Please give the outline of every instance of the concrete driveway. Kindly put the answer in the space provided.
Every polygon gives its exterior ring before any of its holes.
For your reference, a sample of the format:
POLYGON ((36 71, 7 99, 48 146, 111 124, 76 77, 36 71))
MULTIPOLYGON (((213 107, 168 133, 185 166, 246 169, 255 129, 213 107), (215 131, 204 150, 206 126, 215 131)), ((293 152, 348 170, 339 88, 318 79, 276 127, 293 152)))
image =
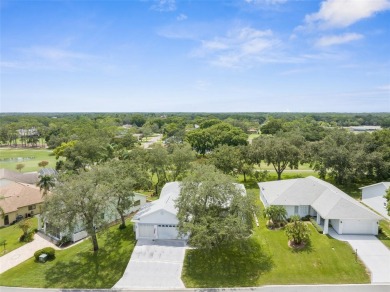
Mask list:
POLYGON ((348 242, 357 253, 360 258, 371 273, 371 283, 390 283, 390 250, 378 240, 376 236, 370 235, 340 235, 335 232, 331 227, 329 230, 329 235, 339 240, 348 242))
POLYGON ((170 240, 158 240, 154 241, 150 240, 138 240, 128 265, 122 277, 115 285, 112 289, 124 289, 128 288, 135 289, 151 289, 155 288, 160 289, 177 289, 185 287, 181 279, 181 275, 186 246, 184 241, 170 240))

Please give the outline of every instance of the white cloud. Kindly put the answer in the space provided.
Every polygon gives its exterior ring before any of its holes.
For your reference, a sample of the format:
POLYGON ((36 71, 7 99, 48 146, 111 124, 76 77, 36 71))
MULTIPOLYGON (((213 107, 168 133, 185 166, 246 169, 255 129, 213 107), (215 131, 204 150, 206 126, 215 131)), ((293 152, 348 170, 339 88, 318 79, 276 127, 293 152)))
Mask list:
POLYGON ((272 30, 257 30, 250 27, 245 27, 243 28, 235 29, 228 32, 225 36, 201 41, 201 47, 193 52, 193 56, 208 58, 212 64, 224 67, 240 67, 255 62, 264 61, 264 55, 271 50, 270 49, 278 46, 280 42, 273 35, 272 30))
POLYGON ((174 0, 156 0, 153 2, 155 2, 151 7, 151 9, 157 11, 162 12, 166 12, 175 11, 176 9, 176 1, 174 0))
POLYGON ((371 17, 377 13, 390 9, 390 0, 326 0, 321 3, 321 9, 316 13, 306 15, 305 19, 306 25, 317 25, 321 28, 325 29, 330 28, 340 28, 347 27, 363 19, 371 17))
POLYGON ((376 88, 379 90, 390 92, 390 84, 385 84, 387 85, 383 85, 376 88))
POLYGON ((53 47, 36 46, 26 49, 21 49, 20 51, 24 52, 24 53, 29 55, 33 55, 40 58, 53 61, 76 60, 80 60, 87 59, 92 57, 91 55, 75 52, 70 50, 66 50, 53 47))
POLYGON ((324 36, 317 40, 316 45, 317 46, 324 47, 349 43, 350 42, 362 39, 364 36, 360 34, 354 33, 344 33, 346 34, 338 35, 332 35, 324 36))
POLYGON ((70 71, 82 68, 82 69, 96 66, 97 57, 95 56, 57 47, 45 46, 34 46, 27 48, 22 48, 15 50, 17 54, 16 58, 12 61, 8 60, 1 61, 1 68, 8 69, 27 69, 31 70, 50 69, 60 69, 70 71))
POLYGON ((183 21, 187 19, 188 18, 187 15, 183 14, 178 15, 176 18, 178 21, 183 21))

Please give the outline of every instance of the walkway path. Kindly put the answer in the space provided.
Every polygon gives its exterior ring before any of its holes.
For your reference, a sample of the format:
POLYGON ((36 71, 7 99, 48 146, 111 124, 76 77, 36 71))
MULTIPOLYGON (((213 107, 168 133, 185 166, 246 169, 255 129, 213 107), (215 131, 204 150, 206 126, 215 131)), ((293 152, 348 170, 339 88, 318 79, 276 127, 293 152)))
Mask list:
POLYGON ((59 251, 59 249, 57 246, 41 237, 39 234, 35 234, 33 241, 22 246, 6 254, 0 258, 0 274, 18 265, 23 262, 32 257, 37 250, 47 247, 52 247, 59 251))
POLYGON ((390 283, 390 251, 387 247, 382 244, 382 242, 372 235, 340 235, 335 232, 332 228, 329 228, 329 235, 339 240, 348 242, 356 253, 356 250, 359 257, 370 271, 371 273, 371 283, 390 283))
POLYGON ((148 148, 155 143, 162 139, 162 134, 159 134, 155 136, 150 138, 150 140, 144 143, 143 144, 143 148, 146 149, 148 148))
POLYGON ((181 275, 186 247, 185 242, 176 240, 158 240, 154 241, 150 240, 138 240, 131 257, 128 265, 122 277, 115 285, 112 289, 175 289, 186 288, 181 280, 181 275))

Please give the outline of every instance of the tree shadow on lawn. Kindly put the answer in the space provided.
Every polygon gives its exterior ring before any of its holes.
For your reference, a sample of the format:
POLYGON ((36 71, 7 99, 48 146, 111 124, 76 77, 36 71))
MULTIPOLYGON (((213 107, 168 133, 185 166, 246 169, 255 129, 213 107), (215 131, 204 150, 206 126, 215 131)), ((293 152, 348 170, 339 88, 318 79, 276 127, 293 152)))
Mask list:
POLYGON ((260 243, 251 238, 248 240, 209 250, 200 250, 196 249, 187 251, 187 255, 185 259, 183 273, 183 280, 191 286, 200 287, 236 287, 255 286, 262 273, 271 270, 273 264, 270 256, 264 252, 260 243))
POLYGON ((77 288, 111 288, 121 277, 128 263, 131 252, 127 255, 120 251, 123 249, 128 250, 122 245, 131 245, 132 242, 136 244, 130 227, 123 230, 116 229, 102 234, 103 240, 99 242, 99 251, 94 253, 91 248, 87 251, 81 252, 76 254, 73 259, 69 259, 69 261, 59 261, 49 270, 45 276, 46 283, 46 287, 77 288))

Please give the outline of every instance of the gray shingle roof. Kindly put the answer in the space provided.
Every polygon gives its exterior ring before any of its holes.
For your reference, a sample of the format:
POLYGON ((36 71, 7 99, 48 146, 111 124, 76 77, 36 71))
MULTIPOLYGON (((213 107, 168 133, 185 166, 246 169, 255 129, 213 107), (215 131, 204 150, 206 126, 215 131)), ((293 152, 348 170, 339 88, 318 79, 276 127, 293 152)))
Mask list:
POLYGON ((38 173, 36 172, 23 173, 17 172, 7 169, 2 168, 1 170, 0 168, 0 180, 3 179, 11 181, 24 183, 31 184, 35 184, 38 180, 38 173))
POLYGON ((267 201, 271 205, 311 205, 324 219, 380 219, 380 217, 370 210, 331 184, 311 176, 310 177, 289 180, 258 183, 259 187, 267 201))
POLYGON ((366 186, 359 188, 360 189, 368 188, 374 186, 382 184, 384 185, 387 190, 390 186, 390 182, 381 182, 379 183, 378 183, 366 186))
MULTIPOLYGON (((160 198, 155 201, 145 205, 140 209, 134 217, 134 220, 139 220, 139 218, 149 215, 153 213, 162 209, 174 215, 178 214, 177 213, 177 209, 175 207, 175 200, 179 197, 180 193, 180 182, 170 182, 165 184, 161 191, 160 198)), ((241 192, 244 196, 246 193, 244 185, 240 184, 234 184, 241 192)))

